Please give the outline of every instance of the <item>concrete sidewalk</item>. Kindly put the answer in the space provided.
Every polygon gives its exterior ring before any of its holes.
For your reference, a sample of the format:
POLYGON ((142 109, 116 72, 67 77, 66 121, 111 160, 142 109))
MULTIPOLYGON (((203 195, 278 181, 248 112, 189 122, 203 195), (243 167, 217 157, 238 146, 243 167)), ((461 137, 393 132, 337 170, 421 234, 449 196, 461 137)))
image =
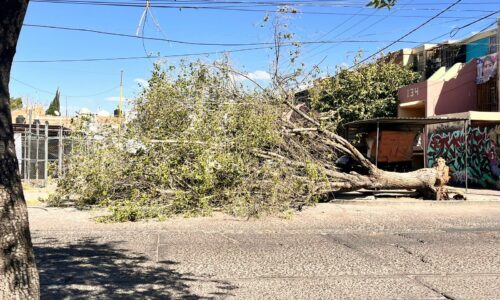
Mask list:
POLYGON ((41 277, 43 299, 161 299, 176 298, 199 299, 222 298, 257 299, 347 299, 497 299, 500 292, 500 202, 437 202, 431 201, 407 202, 367 201, 363 202, 326 203, 305 209, 290 220, 269 217, 248 221, 221 214, 200 218, 175 218, 162 222, 147 222, 112 224, 97 224, 90 218, 99 212, 86 212, 68 208, 29 208, 31 228, 41 277))
POLYGON ((459 188, 451 187, 450 189, 451 191, 455 191, 455 190, 460 192, 466 196, 468 201, 500 201, 500 192, 499 190, 477 189, 472 189, 470 188, 466 190, 465 188, 459 188))

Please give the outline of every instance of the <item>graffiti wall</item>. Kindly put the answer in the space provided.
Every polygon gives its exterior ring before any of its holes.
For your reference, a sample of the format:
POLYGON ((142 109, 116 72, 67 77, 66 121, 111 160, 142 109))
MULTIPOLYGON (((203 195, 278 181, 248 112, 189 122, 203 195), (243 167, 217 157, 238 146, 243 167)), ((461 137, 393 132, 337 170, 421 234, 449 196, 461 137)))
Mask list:
POLYGON ((434 166, 438 157, 443 157, 449 166, 452 173, 452 178, 450 184, 464 187, 466 178, 465 173, 466 165, 469 186, 474 187, 500 189, 500 125, 492 126, 473 126, 467 129, 467 147, 465 145, 465 137, 462 127, 436 127, 429 130, 427 153, 428 166, 434 166), (466 148, 467 148, 467 164, 466 161, 466 148))

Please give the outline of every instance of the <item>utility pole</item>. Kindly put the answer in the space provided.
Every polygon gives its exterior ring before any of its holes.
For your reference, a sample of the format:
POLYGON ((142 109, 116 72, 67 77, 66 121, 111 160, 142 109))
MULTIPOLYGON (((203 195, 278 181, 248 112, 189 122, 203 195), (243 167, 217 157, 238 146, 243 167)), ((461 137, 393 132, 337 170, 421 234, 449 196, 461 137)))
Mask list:
MULTIPOLYGON (((122 84, 123 74, 123 70, 121 70, 120 83, 120 93, 119 98, 118 117, 121 119, 122 115, 122 91, 123 87, 122 84)), ((120 121, 121 124, 121 120, 120 121)))

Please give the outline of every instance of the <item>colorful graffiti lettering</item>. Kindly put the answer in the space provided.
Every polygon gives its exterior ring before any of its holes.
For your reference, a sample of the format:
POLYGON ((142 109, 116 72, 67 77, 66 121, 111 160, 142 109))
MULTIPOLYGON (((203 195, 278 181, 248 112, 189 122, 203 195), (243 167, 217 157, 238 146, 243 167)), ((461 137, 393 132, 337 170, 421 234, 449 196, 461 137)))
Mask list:
POLYGON ((429 166, 433 166, 438 157, 444 157, 452 173, 452 179, 449 183, 464 186, 466 178, 465 171, 467 167, 467 178, 470 185, 479 187, 500 189, 500 161, 498 153, 500 145, 497 145, 497 137, 500 132, 500 125, 493 127, 469 127, 467 134, 467 147, 465 146, 465 138, 463 130, 452 129, 436 131, 430 133, 427 151, 429 166), (467 156, 465 154, 467 148, 467 156))

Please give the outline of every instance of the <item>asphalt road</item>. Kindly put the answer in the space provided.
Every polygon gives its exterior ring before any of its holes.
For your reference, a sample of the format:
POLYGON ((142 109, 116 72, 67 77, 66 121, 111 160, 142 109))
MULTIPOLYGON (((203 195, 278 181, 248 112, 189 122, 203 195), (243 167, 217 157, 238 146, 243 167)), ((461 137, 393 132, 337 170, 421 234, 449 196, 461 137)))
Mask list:
POLYGON ((29 209, 32 232, 42 284, 42 299, 166 299, 170 298, 309 299, 500 299, 500 201, 433 202, 404 200, 351 201, 342 203, 326 203, 307 209, 290 219, 268 218, 247 221, 219 214, 209 218, 177 218, 163 222, 112 224, 97 224, 92 221, 93 212, 83 212, 68 208, 62 209, 33 207, 29 209))

